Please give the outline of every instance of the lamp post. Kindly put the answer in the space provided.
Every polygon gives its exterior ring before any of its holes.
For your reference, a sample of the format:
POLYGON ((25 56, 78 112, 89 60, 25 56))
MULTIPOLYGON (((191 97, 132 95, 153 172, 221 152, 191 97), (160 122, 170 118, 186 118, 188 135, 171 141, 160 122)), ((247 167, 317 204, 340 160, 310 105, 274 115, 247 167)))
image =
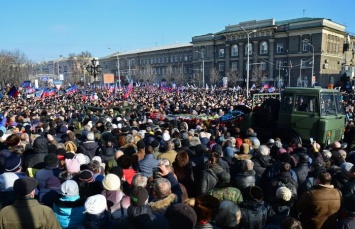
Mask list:
POLYGON ((134 61, 134 59, 126 59, 128 60, 129 70, 129 77, 128 77, 131 81, 131 61, 134 61))
POLYGON ((87 65, 86 67, 86 71, 87 70, 89 74, 94 76, 94 81, 96 81, 96 75, 97 77, 100 73, 101 75, 102 68, 99 64, 99 63, 98 59, 94 58, 91 61, 91 65, 87 65))
POLYGON ((205 85, 205 77, 204 64, 204 60, 205 60, 204 56, 204 52, 198 51, 196 51, 196 52, 201 54, 202 64, 202 84, 203 82, 202 87, 206 86, 205 85))
POLYGON ((117 52, 116 56, 117 54, 117 67, 118 75, 119 89, 121 89, 121 83, 120 72, 120 68, 119 55, 118 57, 119 53, 117 52))
MULTIPOLYGON (((311 80, 313 81, 314 71, 314 46, 312 44, 308 43, 308 45, 312 47, 312 73, 311 78, 312 76, 311 80)), ((311 86, 313 86, 312 84, 311 86)))
POLYGON ((249 80, 250 68, 249 64, 250 60, 249 54, 250 54, 249 46, 250 34, 256 32, 256 30, 251 30, 253 31, 247 32, 241 25, 240 27, 247 35, 247 71, 246 88, 246 96, 248 99, 249 95, 249 80))

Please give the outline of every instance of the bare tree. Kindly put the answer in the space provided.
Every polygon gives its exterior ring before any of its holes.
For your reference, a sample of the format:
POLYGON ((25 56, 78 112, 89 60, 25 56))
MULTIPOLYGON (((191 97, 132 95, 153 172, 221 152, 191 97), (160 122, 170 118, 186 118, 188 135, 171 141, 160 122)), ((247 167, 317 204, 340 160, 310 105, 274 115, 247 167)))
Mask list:
POLYGON ((176 73, 175 74, 175 82, 178 84, 183 84, 185 80, 184 71, 184 65, 182 64, 180 64, 177 69, 176 73))
POLYGON ((210 83, 213 85, 217 84, 221 77, 218 70, 215 67, 211 69, 210 72, 210 83))
POLYGON ((266 70, 262 70, 262 67, 260 66, 254 66, 252 70, 252 72, 251 77, 252 75, 251 81, 254 81, 257 87, 261 86, 261 84, 262 80, 266 78, 268 74, 266 70))
POLYGON ((227 73, 228 80, 231 86, 235 86, 238 80, 239 76, 239 71, 230 69, 227 73))
POLYGON ((148 64, 150 65, 146 65, 144 68, 144 72, 145 78, 147 82, 152 82, 153 84, 156 80, 156 76, 154 72, 154 70, 152 66, 153 65, 148 64))
POLYGON ((172 64, 171 64, 167 65, 167 66, 165 70, 165 77, 164 77, 169 83, 174 77, 174 69, 172 64))

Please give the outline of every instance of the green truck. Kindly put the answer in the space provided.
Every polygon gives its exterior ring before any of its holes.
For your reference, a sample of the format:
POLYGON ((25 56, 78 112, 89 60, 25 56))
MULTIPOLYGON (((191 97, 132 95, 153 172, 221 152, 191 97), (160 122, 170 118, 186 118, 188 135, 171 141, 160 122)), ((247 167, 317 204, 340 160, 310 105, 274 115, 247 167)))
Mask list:
POLYGON ((244 119, 239 123, 239 127, 244 131, 251 127, 256 131, 261 140, 266 140, 273 137, 280 137, 283 142, 287 142, 294 138, 301 142, 305 143, 315 141, 322 145, 330 145, 336 141, 340 141, 344 138, 345 122, 345 114, 341 103, 342 97, 339 91, 317 87, 311 88, 289 87, 282 91, 282 93, 273 93, 253 94, 252 111, 245 115, 244 119))

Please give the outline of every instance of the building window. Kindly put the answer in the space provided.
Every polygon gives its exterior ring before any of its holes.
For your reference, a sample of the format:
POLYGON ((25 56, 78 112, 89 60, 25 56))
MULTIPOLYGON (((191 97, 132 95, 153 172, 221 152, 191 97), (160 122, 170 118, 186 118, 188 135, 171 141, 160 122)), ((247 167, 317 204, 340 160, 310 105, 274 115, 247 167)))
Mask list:
POLYGON ((219 63, 219 71, 222 72, 224 71, 225 65, 224 63, 219 63))
POLYGON ((184 59, 185 62, 188 61, 188 56, 186 55, 185 54, 184 59))
POLYGON ((232 45, 231 50, 231 56, 233 57, 238 56, 238 45, 236 44, 234 45, 232 45))
POLYGON ((233 71, 237 71, 238 69, 238 62, 232 62, 231 65, 231 70, 233 71))
POLYGON ((277 53, 283 53, 284 51, 284 44, 282 43, 277 43, 277 53))
POLYGON ((248 45, 249 47, 249 56, 250 54, 251 55, 253 51, 252 48, 252 44, 250 43, 248 44, 246 44, 245 47, 245 56, 247 56, 248 54, 248 45))
POLYGON ((276 63, 276 68, 277 70, 282 69, 282 60, 277 60, 276 63))
POLYGON ((260 43, 260 54, 267 54, 268 52, 268 43, 265 41, 264 41, 260 43))
POLYGON ((224 49, 222 48, 220 49, 219 50, 219 57, 224 57, 224 49))

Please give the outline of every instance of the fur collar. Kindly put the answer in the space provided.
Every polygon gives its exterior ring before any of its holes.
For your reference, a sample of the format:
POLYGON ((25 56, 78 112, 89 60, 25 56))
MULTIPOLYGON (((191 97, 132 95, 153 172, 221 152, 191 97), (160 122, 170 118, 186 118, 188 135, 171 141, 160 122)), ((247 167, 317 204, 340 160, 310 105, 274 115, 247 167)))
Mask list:
POLYGON ((158 211, 164 209, 168 207, 177 201, 178 198, 177 198, 176 194, 172 193, 166 197, 162 199, 156 200, 158 201, 148 203, 148 205, 152 207, 153 212, 156 211, 158 211))

